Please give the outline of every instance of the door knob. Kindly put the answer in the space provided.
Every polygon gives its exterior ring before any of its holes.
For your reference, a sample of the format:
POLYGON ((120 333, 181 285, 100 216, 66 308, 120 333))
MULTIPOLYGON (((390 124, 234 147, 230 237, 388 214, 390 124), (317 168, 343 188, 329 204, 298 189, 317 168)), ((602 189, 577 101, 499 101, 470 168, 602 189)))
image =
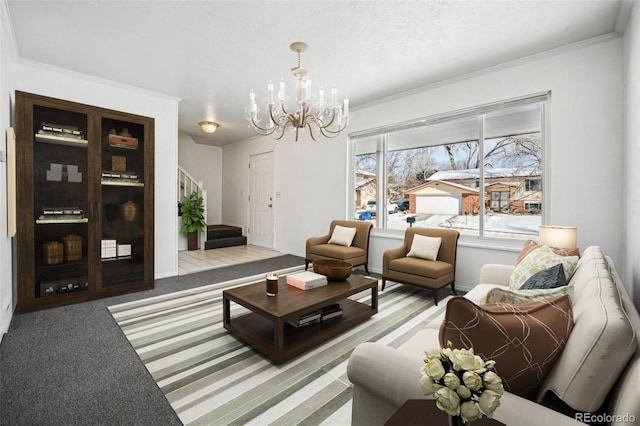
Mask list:
POLYGON ((268 204, 268 207, 272 208, 272 204, 268 204))

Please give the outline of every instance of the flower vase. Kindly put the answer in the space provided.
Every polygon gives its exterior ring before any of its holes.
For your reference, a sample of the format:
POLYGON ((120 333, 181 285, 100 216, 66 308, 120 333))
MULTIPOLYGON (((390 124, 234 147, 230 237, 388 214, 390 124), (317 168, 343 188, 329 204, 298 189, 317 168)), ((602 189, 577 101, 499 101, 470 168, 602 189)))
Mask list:
POLYGON ((469 422, 465 423, 462 418, 461 416, 449 416, 449 426, 470 426, 471 422, 469 422))

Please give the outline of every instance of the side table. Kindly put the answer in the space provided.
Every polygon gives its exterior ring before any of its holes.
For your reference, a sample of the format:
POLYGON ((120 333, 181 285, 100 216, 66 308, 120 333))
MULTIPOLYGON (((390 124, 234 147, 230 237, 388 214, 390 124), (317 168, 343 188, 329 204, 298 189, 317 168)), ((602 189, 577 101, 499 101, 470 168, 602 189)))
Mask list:
MULTIPOLYGON (((418 425, 441 426, 449 426, 449 415, 436 407, 434 399, 412 399, 406 401, 396 412, 396 413, 385 422, 385 426, 401 426, 418 425)), ((503 423, 483 416, 481 419, 470 422, 470 426, 505 426, 503 423)))

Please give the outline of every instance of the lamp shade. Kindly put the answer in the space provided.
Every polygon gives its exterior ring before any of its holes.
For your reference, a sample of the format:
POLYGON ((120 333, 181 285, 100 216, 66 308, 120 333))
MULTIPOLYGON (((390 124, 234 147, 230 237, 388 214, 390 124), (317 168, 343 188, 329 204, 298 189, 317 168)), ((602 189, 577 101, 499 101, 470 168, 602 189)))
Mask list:
POLYGON ((576 247, 577 243, 577 227, 565 226, 560 226, 542 225, 539 229, 539 243, 551 247, 572 249, 576 247))

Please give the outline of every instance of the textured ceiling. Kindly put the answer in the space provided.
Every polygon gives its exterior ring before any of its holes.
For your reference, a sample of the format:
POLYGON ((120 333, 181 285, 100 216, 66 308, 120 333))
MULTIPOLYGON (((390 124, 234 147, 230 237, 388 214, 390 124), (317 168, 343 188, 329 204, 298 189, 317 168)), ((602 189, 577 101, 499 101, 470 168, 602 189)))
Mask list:
POLYGON ((265 96, 268 80, 290 79, 289 69, 298 61, 288 45, 294 41, 306 41, 310 50, 302 55, 302 65, 308 69, 315 88, 337 86, 340 96, 349 95, 352 111, 368 103, 436 82, 587 39, 619 31, 626 18, 627 0, 521 1, 517 0, 343 1, 49 1, 8 0, 8 4, 20 59, 39 62, 180 98, 179 129, 192 135, 196 142, 220 146, 254 136, 244 119, 244 108, 248 103, 248 92, 253 88, 258 99, 265 96), (221 126, 214 135, 203 135, 197 123, 204 120, 218 121, 221 126))

